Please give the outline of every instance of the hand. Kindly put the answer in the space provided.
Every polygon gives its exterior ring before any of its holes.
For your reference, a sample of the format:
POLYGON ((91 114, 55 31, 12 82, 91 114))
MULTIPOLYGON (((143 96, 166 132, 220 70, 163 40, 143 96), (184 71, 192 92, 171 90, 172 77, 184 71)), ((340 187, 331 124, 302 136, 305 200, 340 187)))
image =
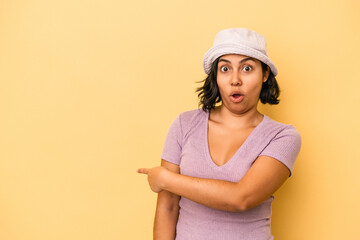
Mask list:
POLYGON ((163 190, 162 187, 164 184, 165 179, 166 181, 166 175, 169 171, 164 167, 156 167, 152 168, 141 168, 137 170, 138 173, 143 174, 147 174, 148 178, 148 182, 152 191, 156 193, 158 193, 162 191, 163 190))

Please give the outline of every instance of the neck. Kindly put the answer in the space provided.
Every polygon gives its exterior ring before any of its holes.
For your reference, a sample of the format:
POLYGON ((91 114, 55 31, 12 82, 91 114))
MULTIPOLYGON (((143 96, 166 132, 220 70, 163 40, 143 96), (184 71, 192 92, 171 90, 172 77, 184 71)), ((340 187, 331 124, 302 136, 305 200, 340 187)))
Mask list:
POLYGON ((234 129, 253 127, 257 126, 262 120, 263 119, 263 115, 257 111, 257 107, 249 111, 242 113, 236 113, 232 112, 223 105, 220 106, 215 108, 213 112, 213 115, 211 120, 218 122, 227 126, 234 129))

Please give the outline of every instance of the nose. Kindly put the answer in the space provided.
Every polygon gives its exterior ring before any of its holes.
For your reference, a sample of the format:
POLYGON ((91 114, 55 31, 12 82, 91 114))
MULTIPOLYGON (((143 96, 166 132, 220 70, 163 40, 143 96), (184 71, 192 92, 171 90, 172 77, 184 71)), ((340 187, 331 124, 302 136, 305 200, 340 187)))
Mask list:
POLYGON ((231 77, 231 85, 234 86, 238 86, 242 85, 242 80, 241 82, 240 74, 236 72, 234 72, 231 77))

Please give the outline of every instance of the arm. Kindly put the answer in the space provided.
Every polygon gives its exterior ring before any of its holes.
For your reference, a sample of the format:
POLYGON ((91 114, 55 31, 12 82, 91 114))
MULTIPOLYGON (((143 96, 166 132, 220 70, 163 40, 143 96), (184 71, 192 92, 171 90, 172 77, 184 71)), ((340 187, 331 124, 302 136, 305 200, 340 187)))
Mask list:
POLYGON ((164 168, 160 167, 149 169, 139 169, 138 172, 148 174, 148 181, 153 191, 157 192, 165 190, 187 198, 191 200, 210 207, 222 210, 237 212, 247 210, 259 204, 271 196, 286 180, 290 173, 289 169, 279 161, 271 157, 265 156, 260 156, 241 180, 236 183, 219 180, 198 178, 182 175, 168 171, 164 168))
MULTIPOLYGON (((174 240, 175 236, 176 224, 178 219, 179 213, 179 202, 180 196, 179 196, 167 191, 162 191, 158 193, 158 194, 154 225, 153 238, 156 240, 174 240)), ((163 160, 161 162, 161 166, 165 168, 169 173, 173 173, 178 175, 179 171, 179 166, 163 160)))

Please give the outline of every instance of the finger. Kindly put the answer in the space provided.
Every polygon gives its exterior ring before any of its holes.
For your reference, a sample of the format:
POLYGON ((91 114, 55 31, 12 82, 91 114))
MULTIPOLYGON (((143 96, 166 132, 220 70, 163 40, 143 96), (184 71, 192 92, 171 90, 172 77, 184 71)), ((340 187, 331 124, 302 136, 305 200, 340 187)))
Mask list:
POLYGON ((147 168, 141 168, 137 170, 138 173, 143 174, 148 174, 149 169, 147 168))

